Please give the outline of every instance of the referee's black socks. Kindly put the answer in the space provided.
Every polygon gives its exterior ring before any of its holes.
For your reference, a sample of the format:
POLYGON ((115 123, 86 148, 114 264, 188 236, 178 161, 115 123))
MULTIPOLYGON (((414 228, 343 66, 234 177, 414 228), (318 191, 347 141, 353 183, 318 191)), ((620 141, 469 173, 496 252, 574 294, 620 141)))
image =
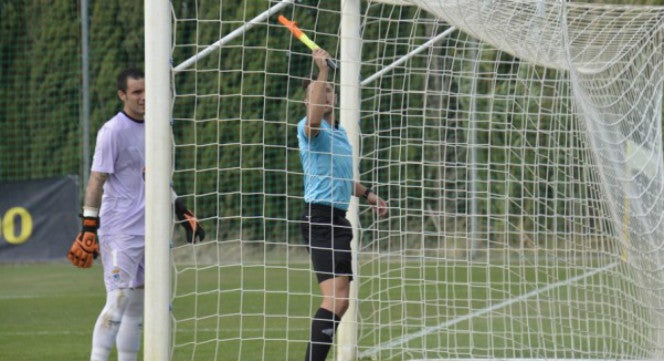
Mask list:
POLYGON ((305 361, 324 361, 331 347, 336 330, 336 329, 341 319, 337 315, 330 311, 322 308, 319 308, 314 316, 311 326, 310 342, 307 347, 305 361))

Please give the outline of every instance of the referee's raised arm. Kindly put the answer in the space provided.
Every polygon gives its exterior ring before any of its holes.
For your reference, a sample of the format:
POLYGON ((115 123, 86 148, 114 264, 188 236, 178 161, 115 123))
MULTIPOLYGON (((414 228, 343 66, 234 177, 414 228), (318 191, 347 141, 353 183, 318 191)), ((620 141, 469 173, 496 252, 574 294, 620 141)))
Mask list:
POLYGON ((334 98, 330 99, 329 93, 334 91, 332 87, 328 82, 328 78, 329 68, 326 61, 331 56, 324 50, 319 48, 313 51, 313 58, 318 68, 318 73, 306 87, 306 91, 305 100, 307 121, 305 125, 305 133, 309 138, 314 137, 318 134, 321 122, 325 117, 330 123, 334 124, 334 114, 333 110, 334 104, 334 98))

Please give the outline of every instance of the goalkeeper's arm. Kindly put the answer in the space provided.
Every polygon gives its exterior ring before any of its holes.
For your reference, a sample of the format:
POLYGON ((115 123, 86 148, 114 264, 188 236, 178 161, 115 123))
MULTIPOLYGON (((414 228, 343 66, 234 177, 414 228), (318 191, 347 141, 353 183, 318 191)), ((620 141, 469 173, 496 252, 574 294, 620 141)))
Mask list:
POLYGON ((194 243, 203 241, 205 237, 205 231, 202 227, 193 213, 185 206, 183 199, 179 197, 173 191, 175 214, 178 220, 178 222, 184 229, 186 233, 186 240, 190 243, 194 243))
POLYGON ((103 186, 108 176, 106 173, 91 172, 86 191, 82 217, 82 227, 81 231, 77 236, 67 254, 67 257, 73 265, 82 268, 87 268, 91 267, 99 251, 97 233, 100 223, 98 214, 103 190, 103 186))

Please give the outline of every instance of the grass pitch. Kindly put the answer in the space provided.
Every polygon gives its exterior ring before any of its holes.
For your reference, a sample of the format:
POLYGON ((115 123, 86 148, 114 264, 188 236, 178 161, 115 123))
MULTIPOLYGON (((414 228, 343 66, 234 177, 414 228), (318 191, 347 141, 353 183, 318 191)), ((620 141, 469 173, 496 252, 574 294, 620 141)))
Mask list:
POLYGON ((67 260, 59 262, 16 264, 0 264, 0 339, 0 361, 29 361, 46 360, 55 361, 88 360, 90 352, 92 329, 98 313, 104 305, 105 293, 102 278, 102 268, 98 263, 90 269, 84 270, 75 268, 67 260))
MULTIPOLYGON (((365 359, 400 360, 402 352, 420 357, 423 350, 433 356, 455 358, 462 354, 486 358, 539 357, 575 357, 599 354, 611 359, 620 350, 639 342, 624 342, 637 336, 648 320, 633 311, 648 309, 625 290, 618 266, 599 268, 546 267, 542 264, 530 265, 442 264, 410 269, 408 265, 378 262, 363 274, 379 274, 361 287, 362 314, 373 314, 374 321, 363 319, 370 332, 359 339, 360 355, 365 359), (374 352, 375 345, 385 345, 374 352), (558 354, 547 354, 558 348, 558 354)), ((298 261, 287 266, 283 264, 233 264, 194 268, 181 267, 177 273, 178 293, 173 300, 174 361, 186 360, 253 361, 301 360, 306 346, 310 318, 320 302, 316 282, 307 263, 298 261)), ((89 270, 78 269, 64 260, 48 263, 0 264, 0 361, 57 361, 88 360, 90 352, 93 326, 105 300, 101 266, 98 262, 89 270)), ((627 349, 621 353, 640 355, 640 349, 627 349)))
MULTIPOLYGON (((174 314, 178 319, 192 317, 197 319, 179 321, 175 330, 177 346, 172 360, 190 360, 193 354, 196 360, 215 360, 228 359, 259 360, 285 356, 285 347, 290 350, 290 359, 301 359, 306 346, 305 342, 267 341, 261 340, 271 332, 288 327, 293 338, 303 340, 308 336, 309 310, 311 303, 320 301, 306 294, 286 296, 284 292, 270 292, 270 279, 281 278, 283 274, 276 272, 268 274, 262 269, 232 267, 224 270, 224 283, 217 286, 215 273, 193 272, 196 280, 188 279, 180 284, 186 290, 187 284, 208 284, 208 290, 221 286, 230 290, 221 292, 223 301, 218 309, 219 301, 215 295, 199 294, 193 297, 184 296, 174 300, 174 314), (279 313, 284 311, 263 309, 267 303, 276 308, 284 306, 284 297, 288 297, 290 308, 302 316, 298 319, 272 318, 269 313, 279 313), (244 299, 239 298, 237 292, 241 287, 244 299), (242 338, 242 348, 238 347, 238 337, 242 338), (270 355, 264 355, 265 349, 270 350, 270 355)), ((93 327, 97 317, 105 302, 102 268, 98 261, 91 269, 77 269, 65 260, 54 262, 10 264, 0 264, 0 361, 36 361, 41 360, 58 361, 89 360, 93 327)), ((308 268, 301 272, 302 280, 295 282, 299 287, 308 284, 311 278, 308 268)), ((114 350, 109 360, 117 360, 114 350)), ((142 349, 138 357, 142 361, 142 349)))

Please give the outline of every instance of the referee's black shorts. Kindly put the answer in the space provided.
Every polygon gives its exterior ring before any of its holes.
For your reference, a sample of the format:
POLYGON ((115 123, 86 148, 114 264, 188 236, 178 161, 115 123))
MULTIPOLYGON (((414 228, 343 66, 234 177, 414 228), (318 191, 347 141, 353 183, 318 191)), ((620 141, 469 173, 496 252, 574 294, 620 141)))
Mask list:
POLYGON ((302 217, 301 230, 305 244, 307 244, 313 267, 319 283, 328 279, 341 276, 348 276, 352 281, 352 264, 350 244, 353 236, 351 223, 346 219, 346 211, 326 205, 307 203, 302 217))

